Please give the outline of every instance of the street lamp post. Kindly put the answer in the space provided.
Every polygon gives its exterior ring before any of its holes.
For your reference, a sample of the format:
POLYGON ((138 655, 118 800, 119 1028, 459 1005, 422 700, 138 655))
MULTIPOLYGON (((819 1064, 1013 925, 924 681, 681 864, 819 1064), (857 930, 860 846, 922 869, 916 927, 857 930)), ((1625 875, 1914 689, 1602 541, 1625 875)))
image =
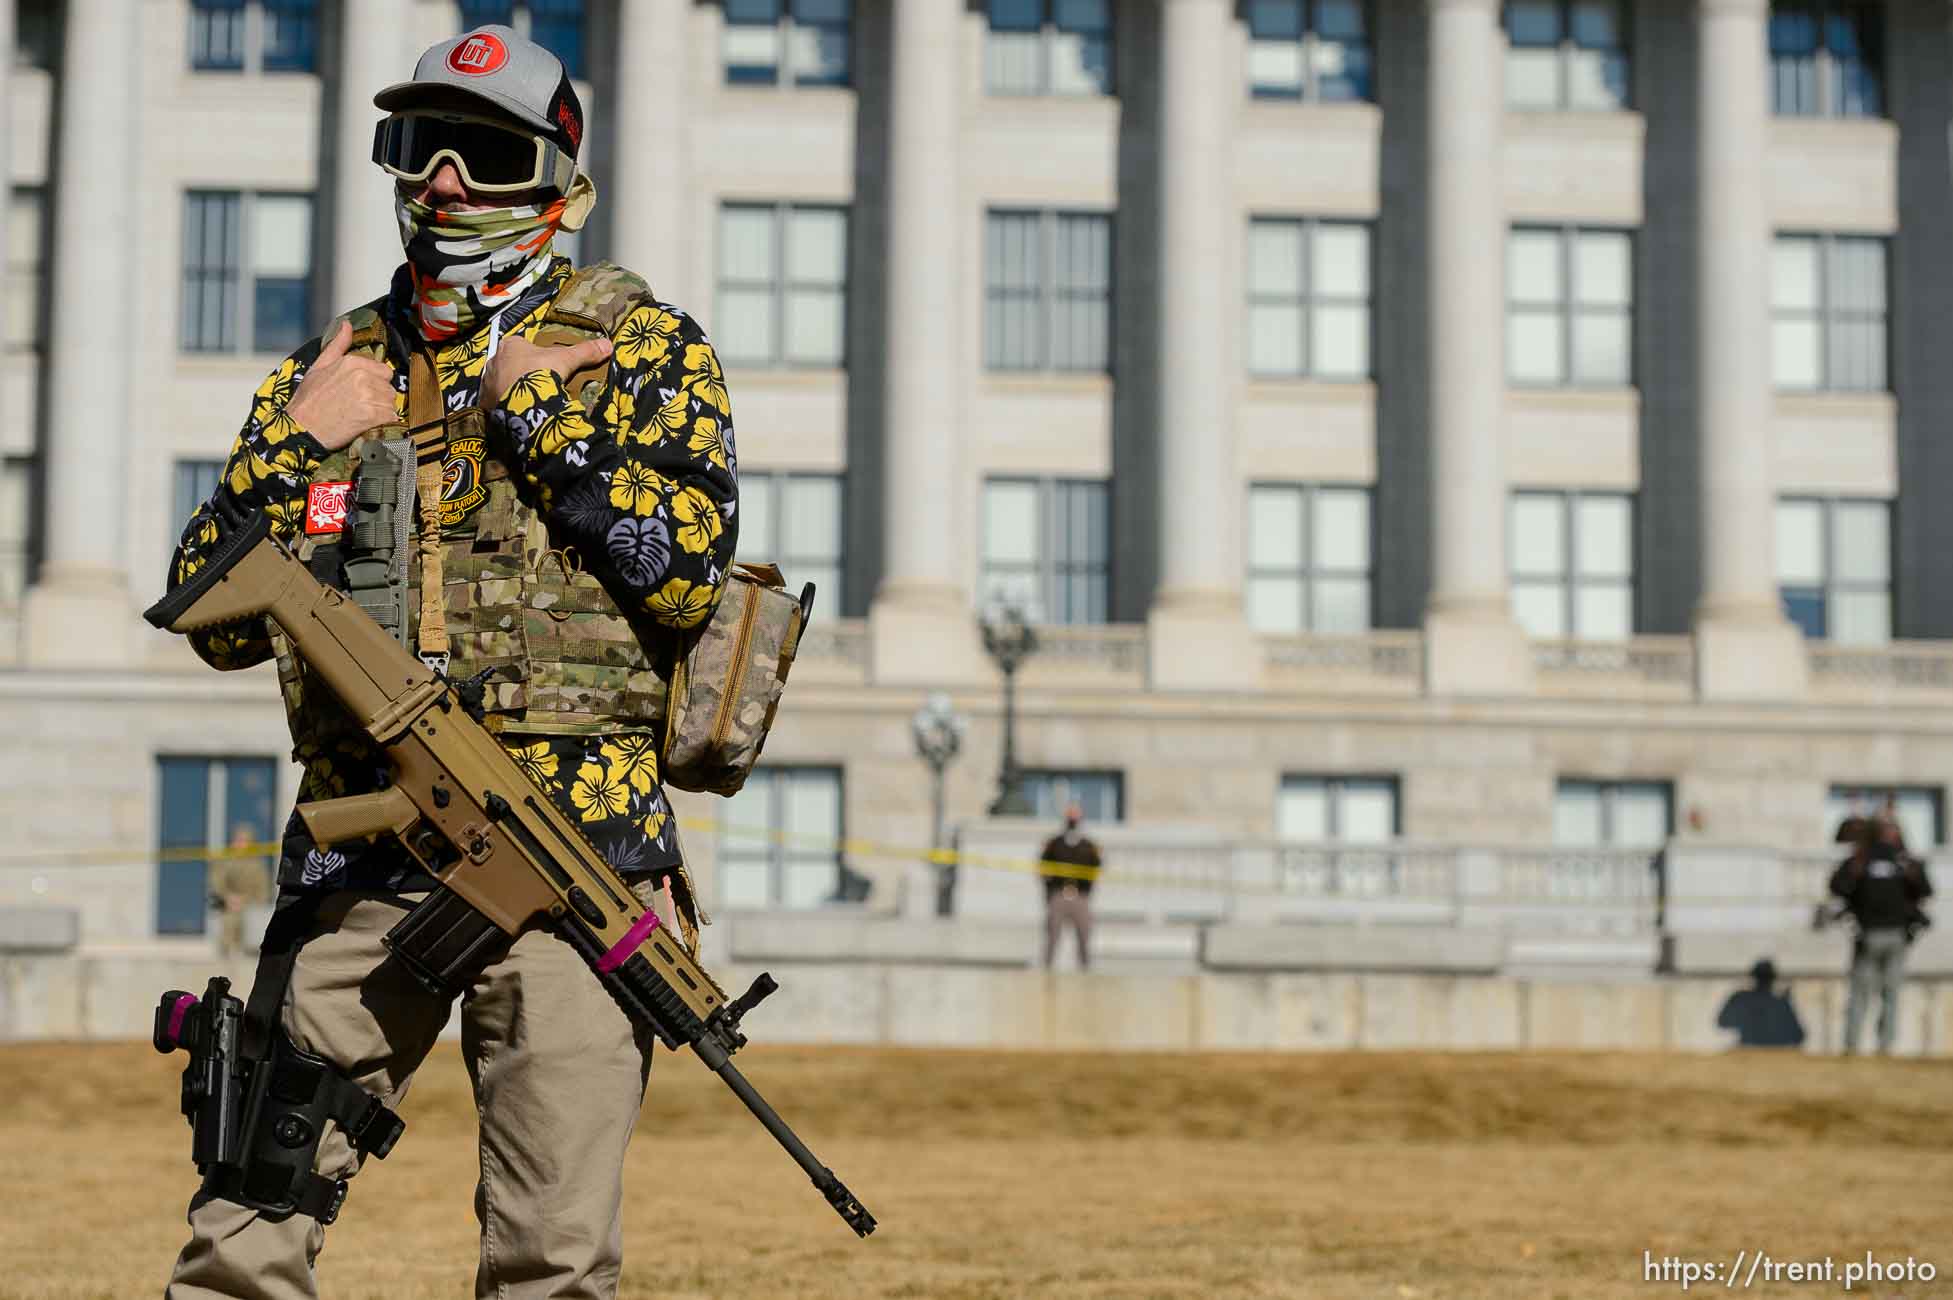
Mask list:
MULTIPOLYGON (((946 768, 960 750, 965 726, 965 720, 953 712, 947 695, 937 692, 931 694, 912 718, 912 732, 917 751, 931 769, 933 792, 932 848, 938 856, 945 847, 945 786, 946 768)), ((935 910, 938 917, 951 915, 956 875, 955 865, 931 856, 935 863, 937 888, 935 910)))
POLYGON ((1003 751, 998 780, 998 793, 987 811, 992 816, 1030 816, 1034 811, 1022 788, 1022 780, 1015 753, 1015 674, 1022 662, 1037 650, 1036 634, 1018 608, 1013 605, 986 614, 982 622, 983 646, 1004 675, 1003 751))

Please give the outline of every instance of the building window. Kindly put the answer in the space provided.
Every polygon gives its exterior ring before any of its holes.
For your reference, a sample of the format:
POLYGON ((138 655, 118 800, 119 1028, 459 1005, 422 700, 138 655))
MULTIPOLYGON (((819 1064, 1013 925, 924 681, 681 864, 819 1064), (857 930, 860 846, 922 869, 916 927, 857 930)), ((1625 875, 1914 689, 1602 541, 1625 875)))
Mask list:
POLYGON ((719 902, 731 909, 810 908, 833 902, 855 901, 854 876, 845 866, 841 847, 843 820, 842 771, 832 767, 761 767, 754 770, 741 790, 724 802, 718 849, 719 902))
POLYGON ((1372 625, 1371 559, 1372 555, 1371 491, 1368 487, 1301 484, 1254 484, 1249 488, 1249 528, 1246 596, 1249 623, 1260 632, 1348 634, 1367 631, 1372 625))
POLYGON ((6 345, 12 351, 36 350, 42 346, 46 303, 44 250, 46 205, 46 189, 40 186, 14 186, 11 192, 7 234, 8 250, 7 274, 6 345))
POLYGON ((1061 769, 1026 769, 1021 772, 1022 791, 1033 806, 1032 816, 1039 820, 1054 821, 1062 819, 1068 806, 1074 803, 1080 806, 1082 821, 1089 823, 1116 823, 1124 820, 1123 773, 1118 771, 1061 769))
POLYGON ((58 62, 60 47, 59 0, 18 0, 16 12, 15 59, 17 66, 53 70, 58 62))
POLYGON ((815 583, 817 605, 834 618, 842 608, 843 540, 842 512, 843 478, 839 475, 742 471, 739 476, 739 557, 776 563, 782 569, 789 590, 797 593, 805 582, 815 583))
POLYGON ((585 78, 585 0, 460 0, 463 29, 467 30, 487 24, 500 24, 511 28, 552 52, 562 61, 570 77, 580 79, 585 78))
POLYGON ((984 607, 1015 606, 1033 624, 1104 624, 1109 618, 1110 562, 1109 490, 1106 481, 991 478, 984 485, 983 570, 978 602, 984 607))
POLYGON ((1391 777, 1340 777, 1284 774, 1281 781, 1276 820, 1278 837, 1287 842, 1369 844, 1386 843, 1399 837, 1398 781, 1391 777))
POLYGON ((852 24, 851 0, 725 0, 723 52, 727 85, 847 85, 850 80, 852 24))
POLYGON ((177 459, 173 466, 173 510, 172 519, 177 530, 185 526, 194 512, 214 496, 225 466, 225 461, 212 459, 177 459))
POLYGON ((1326 102, 1369 100, 1372 96, 1372 58, 1365 5, 1358 0, 1249 0, 1246 11, 1249 31, 1249 80, 1251 97, 1326 102))
POLYGON ((1769 19, 1773 111, 1779 115, 1846 117, 1876 117, 1884 114, 1881 5, 1849 0, 1774 0, 1769 19))
POLYGON ((1944 793, 1941 787, 1834 785, 1829 790, 1826 801, 1825 843, 1835 843, 1842 823, 1849 817, 1875 816, 1884 811, 1889 800, 1903 833, 1907 850, 1919 855, 1944 844, 1944 793))
POLYGON ((719 321, 714 340, 723 359, 736 365, 837 368, 845 364, 848 211, 844 207, 728 204, 721 207, 719 242, 719 321))
POLYGON ((290 352, 309 335, 313 198, 309 195, 190 191, 185 194, 182 331, 184 351, 281 353, 290 352))
POLYGON ((1367 223, 1258 218, 1250 221, 1248 269, 1248 362, 1251 375, 1357 381, 1371 376, 1371 232, 1367 223))
POLYGON ((192 0, 190 15, 190 67, 196 71, 281 72, 314 72, 317 67, 318 27, 318 0, 192 0))
POLYGON ((1603 782, 1580 780, 1562 780, 1557 783, 1554 802, 1554 844, 1565 847, 1641 849, 1653 850, 1664 844, 1672 833, 1672 788, 1667 782, 1603 782))
POLYGON ((1112 218, 1104 214, 992 211, 986 216, 986 364, 993 370, 1103 371, 1109 368, 1112 218))
POLYGON ((1512 494, 1510 509, 1512 600, 1515 617, 1530 636, 1543 639, 1620 640, 1633 635, 1633 497, 1623 494, 1523 491, 1512 494))
POLYGON ((1846 644, 1883 644, 1891 639, 1891 507, 1885 500, 1785 498, 1778 500, 1775 515, 1778 576, 1785 613, 1810 638, 1846 644))
POLYGON ((1618 387, 1632 383, 1632 236, 1626 231, 1563 228, 1514 227, 1509 234, 1507 265, 1507 348, 1509 381, 1526 386, 1618 387))
POLYGON ((156 926, 161 934, 201 934, 204 930, 208 907, 207 858, 193 854, 226 848, 241 830, 255 844, 275 841, 274 802, 276 794, 275 759, 256 757, 159 757, 158 766, 160 795, 158 880, 156 926))
POLYGON ((1612 110, 1626 108, 1630 94, 1625 16, 1621 0, 1505 0, 1504 19, 1508 48, 1505 63, 1506 102, 1510 108, 1535 110, 1612 110))
POLYGON ((190 67, 197 71, 242 71, 245 66, 247 13, 245 0, 192 0, 190 15, 190 67))
POLYGON ((28 571, 31 510, 31 492, 35 461, 25 457, 0 457, 0 607, 16 606, 26 590, 28 571))
POLYGON ((265 71, 313 71, 316 63, 317 31, 317 0, 263 0, 264 19, 263 66, 265 71))
POLYGON ((1777 235, 1772 257, 1773 368, 1776 386, 1783 391, 1885 391, 1888 387, 1887 350, 1887 250, 1884 238, 1819 235, 1777 235))
POLYGON ((988 0, 989 31, 986 46, 986 86, 990 93, 1008 95, 1107 95, 1112 89, 1111 0, 988 0))

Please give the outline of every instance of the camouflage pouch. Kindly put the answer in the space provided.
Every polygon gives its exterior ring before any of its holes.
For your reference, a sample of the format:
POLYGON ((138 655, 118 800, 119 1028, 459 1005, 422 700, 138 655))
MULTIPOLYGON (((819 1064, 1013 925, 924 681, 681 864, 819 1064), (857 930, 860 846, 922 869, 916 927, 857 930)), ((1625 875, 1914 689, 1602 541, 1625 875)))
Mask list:
POLYGON ((724 795, 736 794, 750 774, 770 728, 813 601, 814 587, 808 583, 797 598, 787 590, 777 565, 734 564, 715 612, 678 658, 670 683, 661 769, 665 782, 680 789, 724 795))

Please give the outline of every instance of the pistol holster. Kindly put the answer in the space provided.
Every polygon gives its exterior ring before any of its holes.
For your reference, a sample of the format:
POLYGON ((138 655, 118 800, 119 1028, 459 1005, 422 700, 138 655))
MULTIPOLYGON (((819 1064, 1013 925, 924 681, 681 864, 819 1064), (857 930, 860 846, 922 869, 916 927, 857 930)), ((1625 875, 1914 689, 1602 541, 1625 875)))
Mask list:
POLYGON ((347 1180, 322 1177, 313 1168, 327 1122, 334 1123, 359 1155, 385 1158, 405 1127, 395 1113, 324 1058, 295 1047, 279 1025, 279 1015, 299 945, 316 907, 316 896, 290 896, 278 907, 261 946, 259 964, 248 1006, 229 994, 229 980, 213 978, 201 999, 176 989, 161 995, 151 1042, 160 1053, 184 1050, 191 1057, 184 1070, 181 1107, 192 1128, 192 1153, 208 1194, 242 1204, 277 1222, 299 1212, 330 1225, 336 1218, 347 1191, 347 1180))

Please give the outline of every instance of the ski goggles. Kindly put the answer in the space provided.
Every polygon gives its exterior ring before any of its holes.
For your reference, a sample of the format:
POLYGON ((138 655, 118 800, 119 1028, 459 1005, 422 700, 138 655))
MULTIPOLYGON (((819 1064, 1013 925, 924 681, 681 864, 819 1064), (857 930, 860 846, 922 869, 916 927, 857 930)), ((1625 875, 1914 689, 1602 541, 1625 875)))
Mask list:
POLYGON ((444 161, 454 163, 466 187, 477 193, 509 193, 547 186, 566 194, 575 175, 575 160, 547 139, 487 118, 444 112, 402 112, 386 118, 376 125, 373 161, 397 180, 413 183, 427 182, 444 161))

